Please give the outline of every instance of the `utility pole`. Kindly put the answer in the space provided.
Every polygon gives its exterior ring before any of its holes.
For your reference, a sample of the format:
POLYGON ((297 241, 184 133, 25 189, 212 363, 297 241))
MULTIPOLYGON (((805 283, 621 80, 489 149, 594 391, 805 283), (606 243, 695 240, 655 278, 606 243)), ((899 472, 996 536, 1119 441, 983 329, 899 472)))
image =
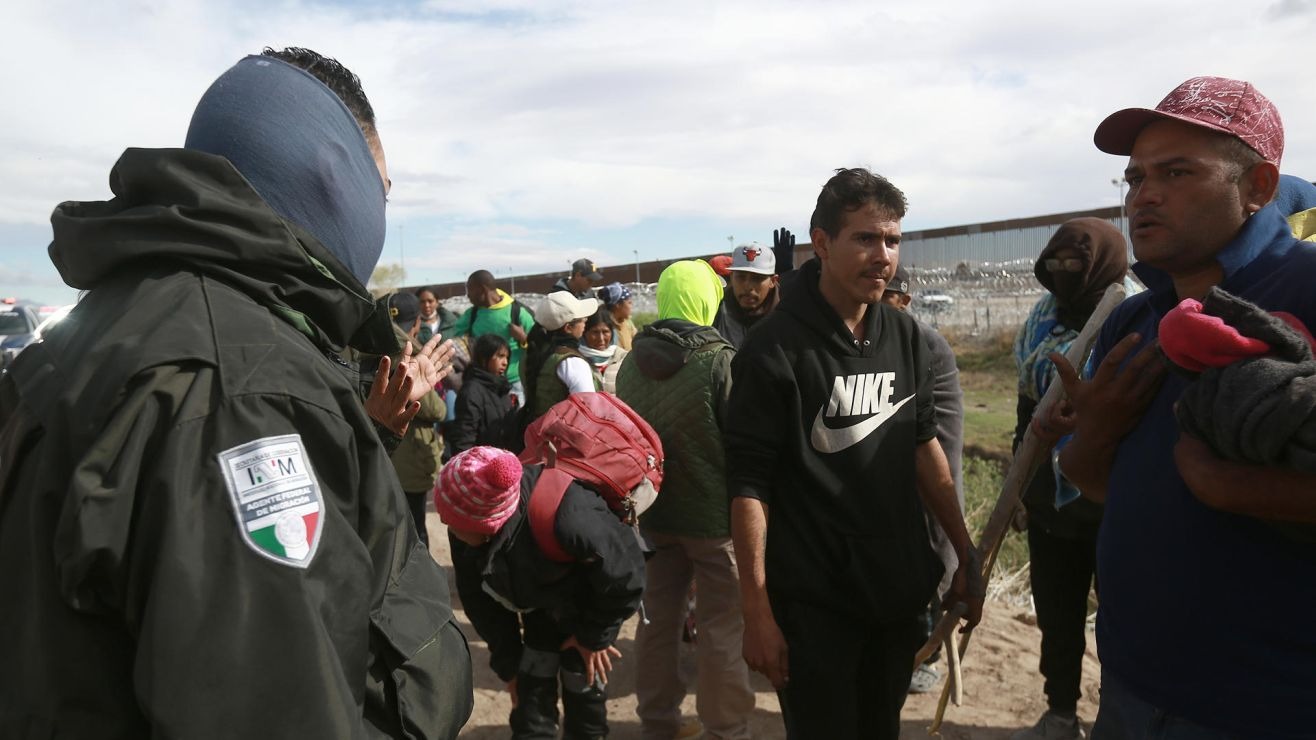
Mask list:
POLYGON ((512 268, 509 267, 509 273, 511 286, 511 292, 514 296, 516 291, 515 286, 515 276, 512 268))
POLYGON ((1125 181, 1121 178, 1112 178, 1111 184, 1118 188, 1121 217, 1121 230, 1127 236, 1128 225, 1127 220, 1127 212, 1125 202, 1124 191, 1125 181))
POLYGON ((641 282, 640 265, 638 250, 632 250, 635 257, 635 281, 637 285, 641 282))

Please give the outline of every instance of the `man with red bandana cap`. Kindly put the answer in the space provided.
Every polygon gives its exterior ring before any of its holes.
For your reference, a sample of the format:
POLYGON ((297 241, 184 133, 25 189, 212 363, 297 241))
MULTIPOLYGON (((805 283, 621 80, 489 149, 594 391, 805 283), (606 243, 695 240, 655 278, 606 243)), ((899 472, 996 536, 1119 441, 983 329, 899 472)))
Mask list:
POLYGON ((1316 522, 1316 476, 1281 467, 1221 460, 1209 446, 1179 431, 1173 407, 1191 378, 1165 374, 1155 348, 1160 318, 1185 298, 1200 299, 1213 285, 1270 311, 1289 311, 1307 326, 1316 326, 1316 248, 1295 239, 1274 203, 1284 136, 1278 109, 1249 82, 1200 76, 1180 84, 1154 109, 1125 109, 1108 116, 1095 131, 1097 148, 1126 157, 1127 205, 1136 264, 1132 268, 1149 290, 1123 302, 1103 325, 1091 362, 1093 378, 1083 382, 1059 355, 1052 356, 1074 406, 1074 439, 1061 453, 1060 468, 1084 495, 1107 504, 1096 551, 1101 593, 1096 635, 1103 669, 1101 703, 1093 738, 1268 738, 1312 736, 1316 715, 1316 634, 1294 616, 1316 613, 1316 590, 1309 586, 1316 563, 1316 546, 1284 536, 1273 522, 1316 522), (1282 614, 1265 607, 1282 603, 1282 614))

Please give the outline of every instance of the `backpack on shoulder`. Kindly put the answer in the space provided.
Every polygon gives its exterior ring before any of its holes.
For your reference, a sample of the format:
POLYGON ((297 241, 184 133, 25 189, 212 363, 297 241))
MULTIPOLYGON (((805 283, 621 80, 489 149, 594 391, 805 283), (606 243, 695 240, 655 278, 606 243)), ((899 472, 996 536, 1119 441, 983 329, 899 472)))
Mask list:
POLYGON ((558 562, 569 562, 574 559, 563 551, 554 533, 557 511, 568 486, 575 480, 598 493, 623 522, 633 527, 638 526, 638 517, 653 504, 661 487, 663 475, 663 455, 661 442, 652 427, 625 403, 613 395, 601 392, 574 393, 530 424, 525 433, 525 447, 519 458, 525 464, 543 463, 545 467, 531 495, 529 506, 529 517, 533 535, 540 548, 549 558, 558 562))

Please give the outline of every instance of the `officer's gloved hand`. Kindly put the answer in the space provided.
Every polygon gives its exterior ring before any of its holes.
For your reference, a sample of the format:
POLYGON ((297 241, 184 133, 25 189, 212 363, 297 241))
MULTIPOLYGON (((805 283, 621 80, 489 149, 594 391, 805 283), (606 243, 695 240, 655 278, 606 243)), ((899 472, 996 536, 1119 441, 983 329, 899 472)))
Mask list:
POLYGON ((773 250, 776 263, 776 274, 780 275, 790 272, 794 269, 794 254, 796 242, 794 235, 784 227, 773 231, 773 250))

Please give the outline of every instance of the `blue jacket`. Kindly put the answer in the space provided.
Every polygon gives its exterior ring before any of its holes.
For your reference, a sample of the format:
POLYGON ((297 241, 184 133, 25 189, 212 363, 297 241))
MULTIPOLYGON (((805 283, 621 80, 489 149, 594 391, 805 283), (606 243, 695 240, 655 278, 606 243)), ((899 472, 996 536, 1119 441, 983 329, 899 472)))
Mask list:
MULTIPOLYGON (((1098 577, 1102 587, 1096 636, 1103 669, 1113 673, 1143 700, 1196 723, 1253 738, 1310 736, 1316 717, 1316 633, 1307 622, 1316 609, 1316 546, 1286 539, 1265 522, 1208 508, 1191 494, 1175 466, 1172 452, 1180 434, 1172 408, 1189 379, 1170 373, 1136 428, 1121 441, 1110 476, 1104 521, 1098 540, 1098 577)), ((1316 327, 1316 245, 1295 240, 1278 209, 1272 205, 1255 214, 1217 257, 1225 272, 1221 288, 1269 311, 1290 311, 1309 327, 1316 327)), ((1178 302, 1169 275, 1139 263, 1132 268, 1150 290, 1124 301, 1104 325, 1093 356, 1094 366, 1124 336, 1137 331, 1146 343, 1157 339, 1159 319, 1178 302)))

